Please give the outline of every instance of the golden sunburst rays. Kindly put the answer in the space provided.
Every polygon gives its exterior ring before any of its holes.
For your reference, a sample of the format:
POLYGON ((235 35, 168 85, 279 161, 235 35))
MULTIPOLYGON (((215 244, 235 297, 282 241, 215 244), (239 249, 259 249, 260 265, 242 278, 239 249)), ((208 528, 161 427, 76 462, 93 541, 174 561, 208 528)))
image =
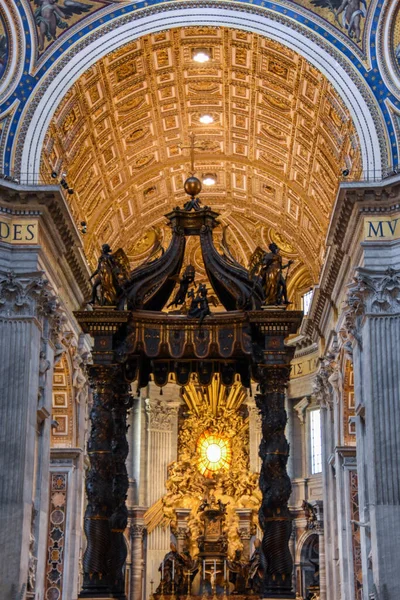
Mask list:
POLYGON ((197 449, 199 457, 198 468, 201 474, 208 478, 212 478, 215 473, 222 470, 228 470, 230 466, 232 456, 230 440, 222 435, 214 433, 210 431, 205 431, 198 440, 197 449))
POLYGON ((191 412, 198 415, 200 407, 208 407, 210 412, 215 416, 220 416, 223 411, 237 411, 246 399, 247 395, 246 390, 242 385, 239 379, 235 381, 232 386, 227 387, 222 384, 219 374, 215 374, 210 385, 205 387, 201 386, 194 378, 183 388, 182 397, 191 412))

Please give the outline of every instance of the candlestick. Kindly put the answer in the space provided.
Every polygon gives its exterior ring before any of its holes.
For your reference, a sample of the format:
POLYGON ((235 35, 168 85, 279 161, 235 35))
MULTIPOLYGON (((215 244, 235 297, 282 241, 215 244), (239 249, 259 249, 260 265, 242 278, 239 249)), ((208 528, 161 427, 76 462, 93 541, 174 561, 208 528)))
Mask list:
POLYGON ((203 560, 203 580, 205 580, 205 560, 203 560))
POLYGON ((191 596, 191 571, 188 570, 186 573, 187 579, 187 595, 186 600, 190 600, 191 596))
POLYGON ((172 560, 172 579, 174 582, 175 569, 174 564, 174 560, 172 560))
POLYGON ((226 566, 227 568, 226 562, 226 558, 224 561, 224 580, 226 580, 227 575, 226 566))

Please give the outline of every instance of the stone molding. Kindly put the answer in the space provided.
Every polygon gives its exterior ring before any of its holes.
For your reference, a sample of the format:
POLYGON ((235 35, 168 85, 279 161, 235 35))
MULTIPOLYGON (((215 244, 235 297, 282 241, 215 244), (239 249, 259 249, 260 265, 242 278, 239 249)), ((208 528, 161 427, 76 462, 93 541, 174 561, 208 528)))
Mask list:
POLYGON ((345 327, 352 338, 361 346, 361 331, 363 324, 365 315, 400 315, 400 271, 389 267, 383 274, 361 267, 356 269, 356 273, 353 280, 348 286, 348 292, 346 301, 345 316, 345 327))
POLYGON ((310 403, 310 398, 306 395, 304 398, 297 403, 293 407, 297 414, 301 424, 304 425, 305 421, 306 414, 306 410, 308 406, 310 403))

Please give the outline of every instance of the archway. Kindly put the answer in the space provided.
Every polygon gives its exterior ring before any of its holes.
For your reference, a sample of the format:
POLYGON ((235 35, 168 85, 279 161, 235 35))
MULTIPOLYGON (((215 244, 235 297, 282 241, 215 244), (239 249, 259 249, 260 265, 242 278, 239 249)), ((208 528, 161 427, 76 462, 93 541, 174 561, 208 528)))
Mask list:
POLYGON ((312 598, 313 594, 319 591, 319 535, 315 533, 311 533, 305 540, 301 549, 300 567, 301 571, 301 596, 306 600, 312 598))
MULTIPOLYGON (((202 177, 212 173, 216 185, 203 187, 202 199, 221 212, 221 224, 230 226, 226 234, 236 259, 245 264, 257 246, 265 247, 276 241, 286 257, 295 261, 290 273, 290 292, 297 308, 301 306, 301 295, 317 282, 324 254, 325 234, 343 166, 357 176, 362 167, 362 147, 350 114, 332 84, 306 60, 283 44, 243 30, 206 26, 171 29, 142 37, 119 48, 98 61, 75 82, 55 112, 44 140, 41 169, 44 176, 52 172, 68 172, 68 181, 76 193, 67 197, 77 225, 81 222, 88 224, 84 240, 87 257, 93 268, 102 243, 124 247, 132 265, 138 264, 146 257, 158 234, 166 247, 171 237, 162 215, 184 200, 183 182, 190 169, 189 134, 195 132, 195 168, 202 177), (192 59, 193 48, 209 45, 212 56, 208 64, 197 65, 192 59), (211 124, 202 122, 202 115, 212 120, 211 124)), ((189 260, 204 277, 205 273, 198 247, 189 240, 189 260)))
POLYGON ((144 17, 127 16, 113 23, 113 27, 91 34, 64 54, 54 67, 48 70, 31 101, 30 107, 24 114, 25 126, 16 143, 16 163, 22 172, 38 173, 43 140, 50 121, 60 102, 75 81, 92 65, 101 58, 125 44, 144 35, 162 30, 185 26, 209 26, 217 23, 221 26, 230 27, 260 34, 283 44, 297 52, 305 58, 327 77, 350 111, 360 142, 364 170, 379 171, 386 160, 385 142, 380 115, 376 113, 375 104, 367 87, 358 73, 337 51, 332 45, 299 24, 295 23, 296 37, 289 22, 255 9, 247 13, 231 8, 217 6, 207 7, 196 7, 192 5, 189 21, 187 10, 168 7, 149 9, 144 17))

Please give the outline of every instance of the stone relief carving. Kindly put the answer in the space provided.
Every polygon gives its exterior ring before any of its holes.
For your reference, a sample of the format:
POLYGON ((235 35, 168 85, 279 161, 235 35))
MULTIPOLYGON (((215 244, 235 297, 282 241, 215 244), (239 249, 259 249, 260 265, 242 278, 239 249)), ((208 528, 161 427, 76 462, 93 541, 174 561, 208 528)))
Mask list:
POLYGON ((73 347, 71 349, 73 368, 72 383, 75 393, 75 399, 78 404, 85 406, 88 399, 89 391, 89 384, 86 370, 88 365, 92 363, 92 358, 90 352, 86 352, 82 347, 73 347))
POLYGON ((45 389, 47 380, 47 373, 51 367, 51 363, 46 357, 46 352, 42 350, 40 353, 39 364, 39 380, 38 401, 42 399, 45 389))
POLYGON ((161 400, 157 400, 150 403, 150 419, 151 429, 156 430, 170 430, 172 425, 172 417, 174 412, 175 412, 173 408, 168 406, 167 402, 161 400))
POLYGON ((312 395, 318 404, 323 408, 332 408, 333 401, 332 396, 332 387, 329 378, 332 373, 332 368, 329 361, 325 358, 322 357, 319 369, 314 378, 312 386, 312 395))
POLYGON ((261 428, 261 416, 258 407, 253 403, 247 402, 247 405, 250 419, 254 422, 254 424, 257 428, 261 428))
POLYGON ((328 382, 329 382, 332 388, 333 392, 333 398, 336 403, 339 403, 343 389, 344 380, 342 371, 340 365, 333 359, 330 364, 332 371, 328 378, 328 382))
POLYGON ((384 274, 378 274, 372 270, 360 267, 356 269, 356 274, 353 281, 349 284, 345 312, 345 326, 350 336, 356 340, 361 347, 361 330, 363 319, 366 314, 400 314, 400 272, 388 267, 384 274))
POLYGON ((36 583, 37 557, 35 556, 36 550, 36 540, 34 535, 35 523, 36 516, 38 511, 32 505, 31 527, 29 547, 28 571, 27 580, 27 592, 35 592, 36 583))

